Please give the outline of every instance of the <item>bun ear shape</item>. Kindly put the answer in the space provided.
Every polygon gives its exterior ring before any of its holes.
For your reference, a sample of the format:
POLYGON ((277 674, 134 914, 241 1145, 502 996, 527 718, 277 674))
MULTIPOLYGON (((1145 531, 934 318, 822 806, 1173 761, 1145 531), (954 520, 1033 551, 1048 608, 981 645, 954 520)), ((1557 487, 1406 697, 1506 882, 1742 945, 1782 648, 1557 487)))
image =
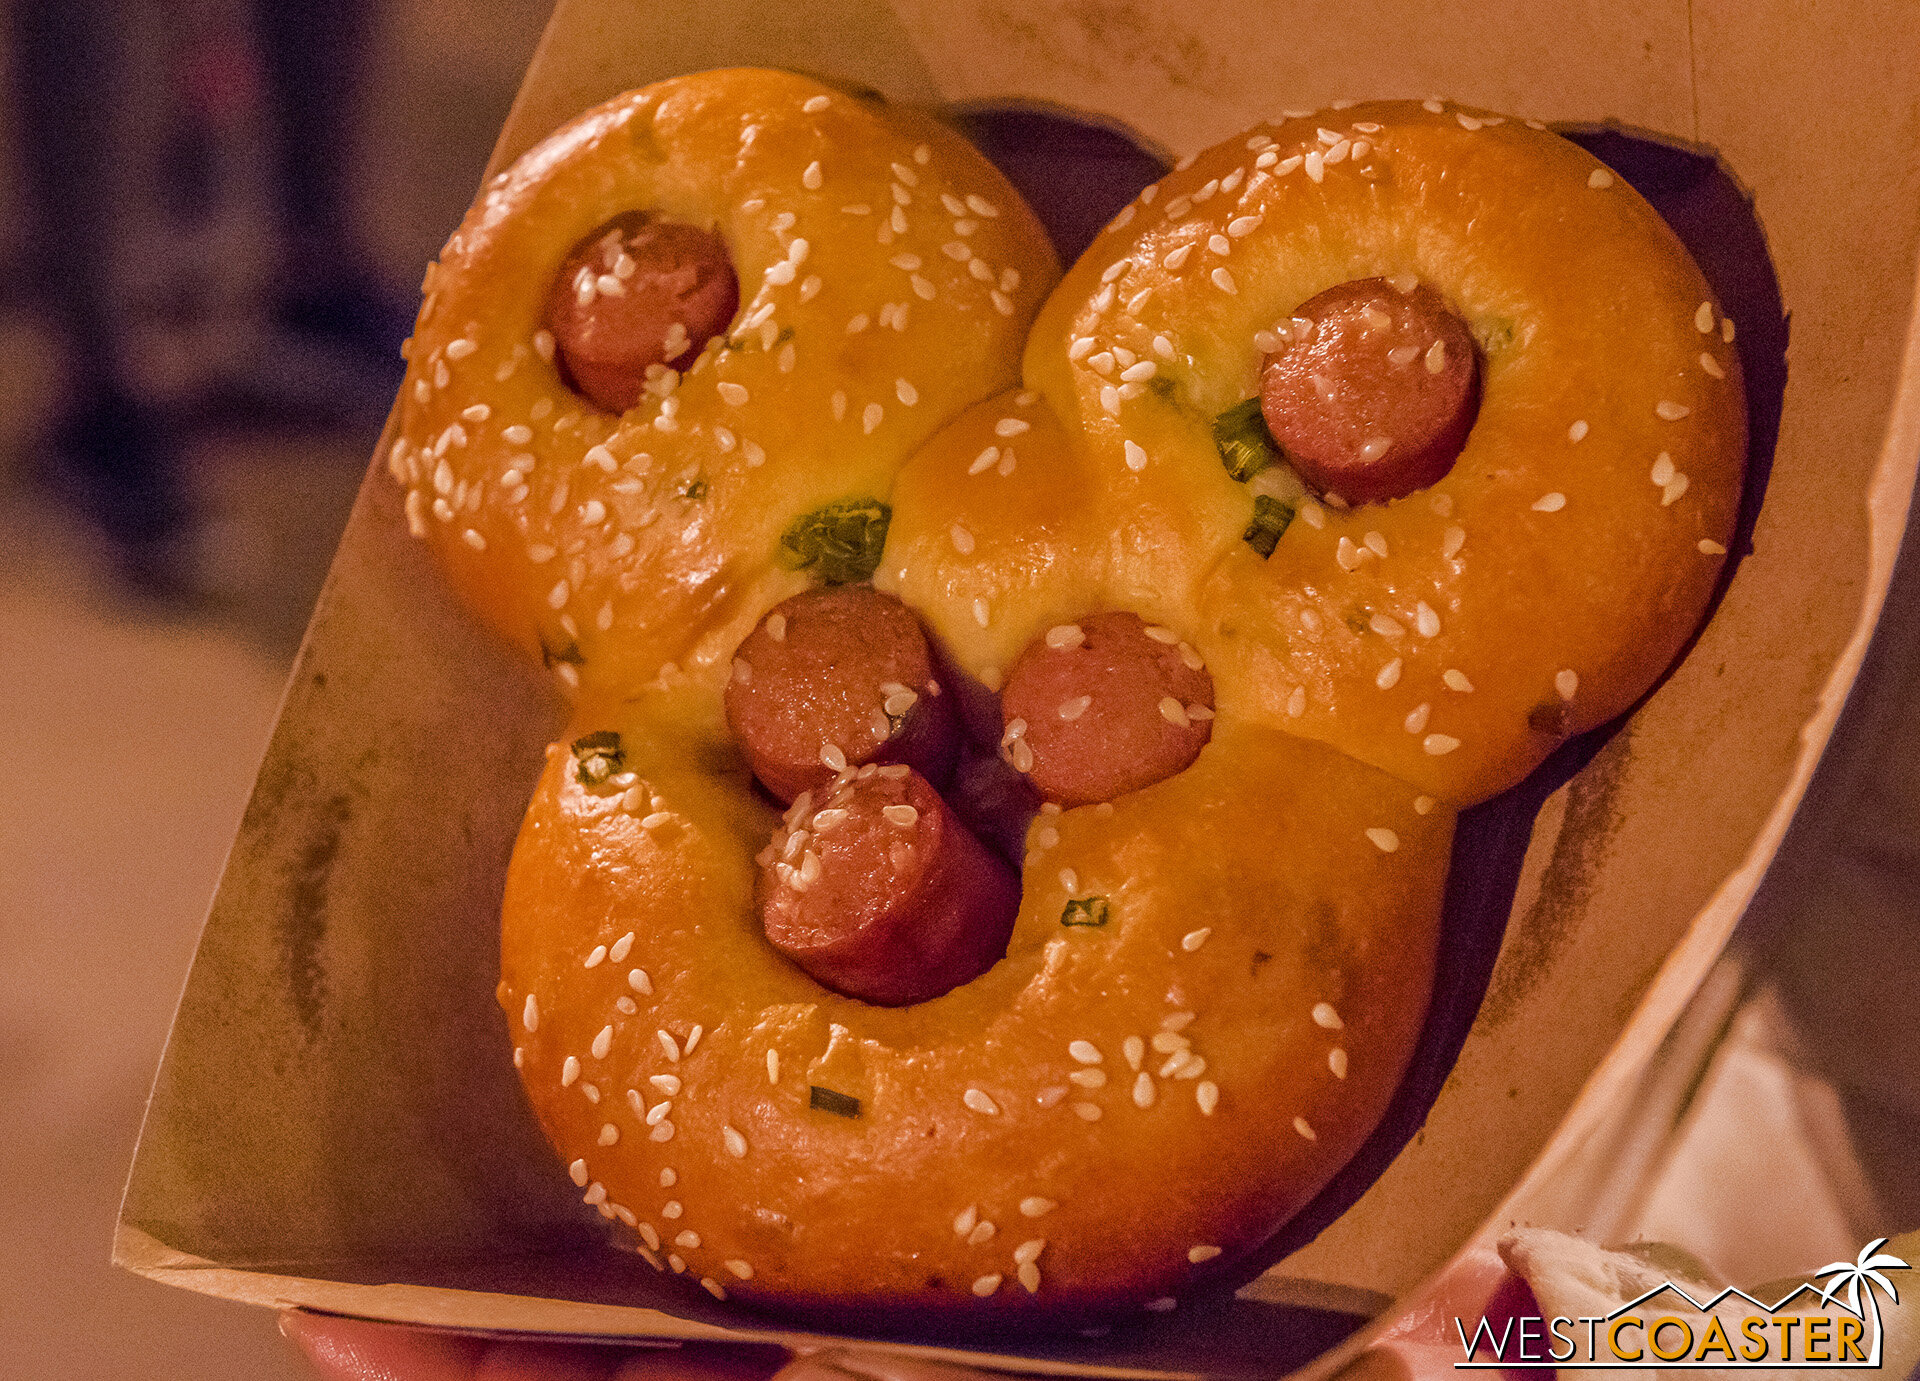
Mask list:
POLYGON ((1174 1303, 1196 1285, 1234 1278, 1374 1131, 1419 1041, 1432 981, 1455 812, 1517 781, 1564 737, 1621 713, 1660 675, 1704 613, 1739 501, 1745 413, 1730 329, 1695 266, 1643 200, 1585 153, 1534 125, 1437 103, 1374 103, 1259 127, 1203 153, 1128 205, 1061 282, 1034 218, 979 156, 921 119, 779 73, 721 72, 659 84, 582 116, 492 185, 430 278, 393 460, 412 522, 486 619, 545 655, 578 694, 568 739, 551 747, 508 872, 499 993, 530 1102, 585 1198, 644 1259, 722 1296, 826 1316, 1061 1321, 1174 1303))

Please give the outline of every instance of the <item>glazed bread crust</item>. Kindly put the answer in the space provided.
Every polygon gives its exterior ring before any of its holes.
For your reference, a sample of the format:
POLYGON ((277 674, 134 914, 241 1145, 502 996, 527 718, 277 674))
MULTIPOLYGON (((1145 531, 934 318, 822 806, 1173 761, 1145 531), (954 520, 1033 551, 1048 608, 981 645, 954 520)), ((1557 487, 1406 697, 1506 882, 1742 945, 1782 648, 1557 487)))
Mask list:
POLYGON ((1198 1281, 1230 1272, 1327 1183, 1376 1126, 1418 1042, 1432 978, 1455 810, 1516 781, 1565 736, 1617 714, 1647 689, 1693 630, 1713 586, 1737 504, 1745 433, 1737 364, 1699 272, 1641 199, 1564 140, 1481 112, 1380 103, 1259 128, 1206 152, 1128 207, 1021 331, 1052 270, 1029 214, 967 155, 913 122, 899 135, 857 102, 783 76, 723 73, 639 92, 586 117, 488 194, 455 261, 430 294, 395 473, 456 517, 420 523, 495 624, 540 642, 583 687, 568 743, 553 746, 508 873, 500 994, 529 1098, 590 1204, 632 1230, 648 1260, 726 1293, 781 1307, 1057 1317, 1168 1302, 1198 1281), (733 649, 770 607, 808 582, 774 559, 791 517, 848 496, 892 505, 875 584, 918 612, 976 705, 1036 637, 1099 612, 1130 610, 1184 645, 1213 677, 1215 720, 1192 767, 1116 801, 1041 814, 1025 838, 1021 906, 1006 959, 938 999, 886 1009, 830 993, 769 946, 754 904, 755 859, 778 823, 727 731, 721 701, 733 649), (1437 291, 1473 332, 1484 373, 1479 418, 1449 475, 1406 499, 1342 510, 1269 473, 1242 483, 1222 469, 1212 419, 1258 391, 1259 336, 1324 289, 1360 277, 1411 278, 1437 291), (665 406, 545 428, 520 501, 498 494, 508 446, 437 439, 478 403, 487 436, 561 387, 528 336, 545 279, 498 294, 514 329, 478 342, 435 383, 467 301, 532 242, 554 257, 628 202, 721 228, 739 267, 743 320, 772 301, 775 335, 703 358, 665 406), (807 201, 808 160, 839 171, 848 137, 870 184, 807 201), (529 240, 553 181, 621 187, 613 202, 575 203, 529 240), (1261 494, 1296 510, 1269 559, 1243 539, 1261 494), (784 277, 793 237, 819 234, 797 272, 823 275, 811 298, 784 277), (855 324, 887 300, 909 301, 909 329, 855 324), (850 200, 909 226, 883 246, 850 200), (807 216, 857 225, 836 249, 807 216), (798 206, 784 242, 765 225, 798 206))
POLYGON ((1026 379, 1085 441, 1113 506, 1136 517, 1106 542, 1116 590, 1149 592, 1188 611, 1193 643, 1260 721, 1318 739, 1464 807, 1516 783, 1566 737, 1613 719, 1647 691, 1696 629, 1718 577, 1739 502, 1746 447, 1744 394, 1730 326, 1691 257, 1642 197, 1574 144, 1517 120, 1437 103, 1385 102, 1261 126, 1205 152, 1103 232, 1049 300, 1027 344, 1026 379), (1307 499, 1267 560, 1242 541, 1260 483, 1238 484, 1223 470, 1209 428, 1216 415, 1258 392, 1259 334, 1284 325, 1296 306, 1342 282, 1378 276, 1432 287, 1467 324, 1482 354, 1483 398, 1465 446, 1445 479, 1403 499, 1344 510, 1307 499), (1123 349, 1156 369, 1131 387, 1101 358, 1123 349), (1129 442, 1147 459, 1137 472, 1122 463, 1129 442))
POLYGON ((809 583, 778 560, 781 535, 795 518, 835 501, 884 495, 902 461, 965 405, 1011 383, 1027 322, 1059 271, 1043 232, 1015 191, 965 142, 927 117, 785 73, 739 69, 665 81, 587 111, 492 181, 427 276, 389 467, 405 487, 411 528, 430 542, 453 583, 485 620, 580 684, 631 685, 656 677, 663 665, 736 643, 735 622, 809 583), (619 214, 639 209, 717 233, 729 249, 741 291, 738 317, 675 381, 616 417, 572 392, 554 364, 541 310, 568 250, 619 214))

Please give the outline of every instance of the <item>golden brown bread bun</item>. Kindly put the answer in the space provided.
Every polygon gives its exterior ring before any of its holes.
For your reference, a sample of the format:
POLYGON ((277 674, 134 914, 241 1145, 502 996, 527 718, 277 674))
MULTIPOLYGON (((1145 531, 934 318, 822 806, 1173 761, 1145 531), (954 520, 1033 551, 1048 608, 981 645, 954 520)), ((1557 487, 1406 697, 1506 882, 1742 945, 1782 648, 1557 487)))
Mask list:
MULTIPOLYGON (((964 314, 949 368, 980 396, 903 467, 858 447, 807 449, 818 413, 768 412, 755 436, 786 428, 793 461, 714 485, 710 521, 686 522, 674 496, 641 483, 631 502, 689 544, 609 552, 597 526, 567 529, 590 580, 626 582, 603 636, 580 635, 588 682, 569 738, 553 749, 508 874, 501 992, 530 1099, 590 1203, 632 1229, 655 1264, 765 1304, 826 1309, 905 1307, 988 1317, 1165 1304, 1263 1243, 1350 1158, 1381 1116, 1418 1039, 1432 973, 1454 809, 1517 779, 1564 735, 1618 713, 1656 677, 1699 618, 1732 523, 1744 437, 1738 369, 1699 273, 1641 200, 1572 145, 1492 115, 1385 103, 1262 128, 1208 151, 1125 211, 1049 299, 1027 344, 1022 391, 981 357, 1012 345, 996 314, 964 314), (769 559, 785 517, 851 491, 893 506, 876 584, 920 613, 976 703, 1047 630, 1107 611, 1133 612, 1192 650, 1213 679, 1212 736, 1188 769, 1111 802, 1042 813, 1025 837, 1022 899, 1006 959, 938 998, 887 1009, 830 992, 770 948, 754 907, 755 861, 779 823, 728 734, 721 699, 733 645, 799 582, 769 559), (1374 277, 1426 286, 1465 321, 1479 349, 1479 416, 1446 477, 1403 499, 1346 509, 1314 499, 1278 465, 1242 481, 1222 467, 1213 421, 1257 392, 1263 335, 1328 287, 1374 277)), ((437 539, 474 581, 479 567, 446 523, 437 539)), ((513 569, 506 621, 541 591, 513 569)), ((596 223, 586 214, 542 242, 563 247, 596 223)), ((862 377, 887 379, 896 366, 862 359, 862 377)), ((1025 225, 1004 198, 999 226, 1025 225)))
MULTIPOLYGON (((1189 611, 1191 635, 1220 680, 1235 682, 1260 721, 1324 741, 1463 807, 1516 783, 1565 737, 1613 719, 1645 692, 1692 634, 1715 584, 1738 504, 1746 445, 1744 399, 1731 330, 1694 262, 1644 199, 1585 152, 1557 136, 1487 112, 1411 102, 1370 104, 1259 127, 1205 152, 1119 216, 1051 296, 1028 342, 1025 374, 1098 457, 1107 500, 1154 540, 1109 540, 1119 589, 1148 591, 1189 611), (1437 291, 1467 323, 1483 356, 1479 416, 1450 474, 1419 494, 1342 511, 1282 490, 1298 511, 1269 560, 1242 542, 1262 480, 1238 484, 1224 470, 1209 428, 1217 416, 1259 391, 1260 334, 1284 325, 1300 304, 1338 283, 1367 278, 1414 280, 1437 291), (1107 353, 1155 363, 1152 379, 1127 391, 1107 353), (1146 459, 1137 474, 1121 463, 1128 442, 1146 459)), ((999 641, 1015 645, 1032 627, 1011 627, 999 641)))
POLYGON ((1170 1297, 1261 1242, 1305 1202, 1365 1139, 1392 1094, 1423 1019, 1453 815, 1442 807, 1419 814, 1415 789, 1302 738, 1243 723, 1222 726, 1192 769, 1114 803, 1042 818, 1008 958, 971 983, 913 1007, 879 1008, 827 991, 769 947, 751 904, 754 862, 773 820, 743 775, 704 770, 729 751, 706 687, 683 687, 583 721, 620 736, 622 773, 588 786, 566 746, 553 749, 508 874, 502 992, 530 1099, 590 1200, 636 1228, 651 1253, 714 1291, 789 1307, 1073 1311, 1170 1297))
POLYGON ((786 73, 737 69, 660 82, 581 115, 491 182, 428 275, 389 465, 408 492, 407 516, 476 611, 575 683, 638 684, 686 656, 724 655, 738 636, 715 637, 743 608, 757 612, 809 582, 780 559, 781 538, 795 519, 832 503, 884 496, 902 460, 960 409, 1010 382, 1026 325, 1058 269, 1040 226, 1012 188, 965 142, 929 118, 786 73), (738 276, 740 308, 733 326, 621 416, 602 411, 567 385, 542 314, 568 251, 617 217, 637 210, 719 234, 738 276))

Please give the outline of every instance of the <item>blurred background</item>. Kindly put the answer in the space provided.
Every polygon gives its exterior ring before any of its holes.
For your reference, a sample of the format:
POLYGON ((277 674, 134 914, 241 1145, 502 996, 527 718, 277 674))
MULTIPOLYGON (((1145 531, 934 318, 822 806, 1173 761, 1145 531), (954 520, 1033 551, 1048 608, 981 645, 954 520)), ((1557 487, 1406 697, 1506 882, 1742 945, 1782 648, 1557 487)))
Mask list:
POLYGON ((543 0, 346 0, 288 5, 257 0, 0 0, 0 991, 0 1375, 45 1378, 288 1378, 307 1375, 268 1313, 151 1284, 107 1266, 120 1190, 167 1025, 297 645, 399 378, 421 272, 468 205, 549 8, 543 0))
MULTIPOLYGON (((0 1131, 0 1377, 288 1379, 307 1375, 266 1312, 154 1285, 107 1266, 117 1202, 166 1027, 300 637, 398 380, 421 271, 466 208, 546 15, 544 0, 338 0, 295 7, 242 0, 0 0, 0 660, 0 1131)), ((1615 1203, 1605 1235, 1686 1241, 1731 1278, 1754 1280, 1851 1252, 1870 1235, 1920 1225, 1920 1042, 1910 958, 1920 936, 1920 620, 1894 617, 1878 640, 1817 784, 1720 977, 1702 993, 1665 1092, 1619 1114, 1613 1144, 1656 1126, 1637 1159, 1609 1155, 1578 1196, 1615 1203)), ((1910 549, 1888 608, 1920 611, 1920 566, 1910 549)))

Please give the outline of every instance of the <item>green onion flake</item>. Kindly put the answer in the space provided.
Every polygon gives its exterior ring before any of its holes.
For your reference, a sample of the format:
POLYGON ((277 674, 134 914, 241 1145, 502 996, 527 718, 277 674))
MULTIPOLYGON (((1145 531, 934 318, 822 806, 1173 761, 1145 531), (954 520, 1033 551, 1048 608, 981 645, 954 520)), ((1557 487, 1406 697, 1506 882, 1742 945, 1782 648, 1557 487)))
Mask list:
POLYGON ((592 786, 601 784, 620 769, 625 760, 618 733, 613 731, 596 731, 574 740, 570 746, 576 765, 577 780, 583 785, 592 786))
POLYGON ((861 1102, 859 1098, 823 1087, 810 1085, 810 1108, 850 1118, 859 1117, 861 1110, 861 1102))
POLYGON ((1106 925, 1110 917, 1110 903, 1106 896, 1092 896, 1085 898, 1070 899, 1063 910, 1061 921, 1062 926, 1079 926, 1096 927, 1106 925))
POLYGON ((879 565, 891 515, 890 507, 874 498, 838 501, 798 517, 790 524, 781 538, 779 554, 782 563, 790 569, 813 569, 826 584, 853 583, 869 579, 879 565))
POLYGON ((1223 465, 1233 480, 1244 482, 1280 459, 1280 452, 1267 427, 1261 408, 1261 399, 1256 395, 1219 414, 1212 422, 1212 435, 1223 465))
POLYGON ((1243 535, 1244 540, 1263 558, 1270 557, 1294 515, 1295 509, 1270 495, 1255 495, 1253 520, 1243 535))

